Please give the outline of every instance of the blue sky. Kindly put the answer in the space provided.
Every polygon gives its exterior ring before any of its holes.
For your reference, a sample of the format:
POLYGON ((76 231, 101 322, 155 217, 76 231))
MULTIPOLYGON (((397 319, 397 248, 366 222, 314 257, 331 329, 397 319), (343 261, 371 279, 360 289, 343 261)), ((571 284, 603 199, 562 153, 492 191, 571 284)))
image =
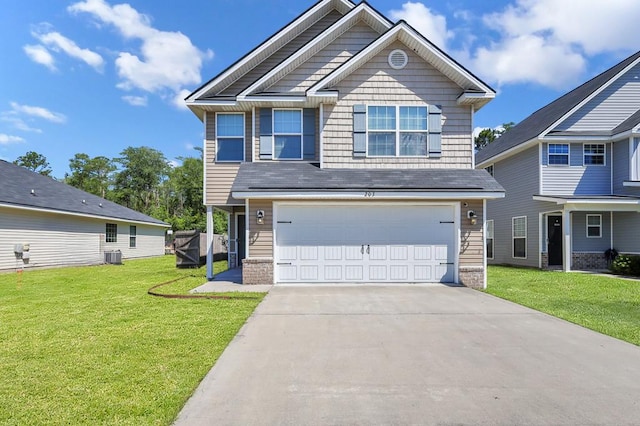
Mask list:
MULTIPOLYGON (((190 0, 186 2, 147 0, 114 1, 110 0, 4 0, 0 23, 0 158, 11 161, 30 150, 45 154, 58 178, 68 172, 69 159, 77 153, 115 157, 127 146, 149 146, 162 151, 169 160, 197 154, 192 147, 202 145, 203 129, 196 117, 186 109, 180 100, 315 3, 311 0, 190 0)), ((637 0, 484 0, 415 1, 397 0, 369 0, 371 5, 393 20, 404 19, 498 91, 498 97, 475 115, 475 127, 495 127, 510 121, 517 122, 560 95, 629 56, 638 48, 640 4, 637 0)))

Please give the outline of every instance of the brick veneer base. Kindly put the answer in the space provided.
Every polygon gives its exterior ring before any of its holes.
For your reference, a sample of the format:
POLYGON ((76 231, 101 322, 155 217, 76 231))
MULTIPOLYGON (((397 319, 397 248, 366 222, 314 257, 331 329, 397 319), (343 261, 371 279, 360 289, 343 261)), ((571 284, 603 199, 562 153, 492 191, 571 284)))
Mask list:
POLYGON ((459 282, 468 287, 479 289, 484 288, 484 271, 483 267, 480 266, 476 267, 460 267, 459 272, 459 282))
POLYGON ((242 271, 243 277, 243 284, 247 285, 268 284, 273 284, 274 280, 273 267, 273 258, 248 258, 243 260, 243 267, 242 271))
POLYGON ((572 264, 571 268, 577 270, 605 270, 609 267, 605 258, 604 253, 599 252, 595 253, 582 252, 573 252, 572 255, 572 264))

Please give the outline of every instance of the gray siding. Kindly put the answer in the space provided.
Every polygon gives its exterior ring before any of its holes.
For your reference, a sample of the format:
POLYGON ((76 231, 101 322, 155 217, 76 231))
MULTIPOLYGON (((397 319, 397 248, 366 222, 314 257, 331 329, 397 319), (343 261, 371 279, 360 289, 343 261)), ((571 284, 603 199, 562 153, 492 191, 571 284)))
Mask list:
POLYGON ((546 142, 542 148, 542 194, 547 195, 596 195, 611 194, 611 144, 605 144, 605 166, 595 165, 583 166, 583 144, 570 144, 570 166, 548 165, 548 150, 546 142))
POLYGON ((165 228, 106 219, 95 219, 51 213, 6 208, 0 207, 0 270, 13 269, 22 264, 26 268, 101 263, 104 259, 104 251, 121 250, 124 259, 164 255, 165 228), (14 245, 20 243, 30 243, 30 259, 28 265, 16 260, 14 253, 14 245), (118 227, 117 243, 105 243, 106 223, 115 223, 118 227), (137 229, 136 248, 129 248, 129 225, 135 225, 137 229))
POLYGON ((539 224, 539 218, 538 213, 543 210, 544 203, 537 202, 532 199, 533 195, 538 193, 539 172, 538 159, 538 147, 535 146, 519 154, 494 164, 494 178, 505 188, 506 198, 487 201, 486 219, 494 219, 494 259, 488 261, 493 264, 509 264, 535 267, 539 267, 539 240, 538 236, 539 224), (527 259, 512 258, 512 217, 527 216, 527 259))
POLYGON ((275 53, 267 58, 257 66, 221 91, 218 95, 236 95, 256 81, 265 74, 322 32, 343 16, 340 12, 334 10, 322 18, 308 29, 291 41, 285 45, 275 53))
POLYGON ((623 195, 627 193, 627 188, 623 187, 623 182, 630 180, 629 159, 629 140, 622 140, 613 143, 613 188, 613 194, 623 195))
POLYGON ((618 250, 619 252, 640 254, 640 213, 634 212, 614 212, 613 218, 614 230, 614 248, 618 250))
POLYGON ((554 130, 583 131, 599 131, 612 129, 640 109, 640 80, 638 76, 640 72, 640 64, 631 69, 558 126, 554 130))
POLYGON ((572 222, 572 252, 595 252, 602 253, 610 247, 611 242, 610 212, 573 212, 571 220, 572 222), (600 238, 587 238, 586 217, 589 214, 598 214, 602 216, 602 232, 600 238))

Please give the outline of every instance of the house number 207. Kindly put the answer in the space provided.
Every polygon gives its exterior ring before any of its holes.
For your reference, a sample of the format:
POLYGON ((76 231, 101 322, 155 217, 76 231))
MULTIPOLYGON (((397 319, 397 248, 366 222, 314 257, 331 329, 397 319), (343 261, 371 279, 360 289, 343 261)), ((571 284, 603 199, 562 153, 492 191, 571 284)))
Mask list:
POLYGON ((375 196, 375 192, 365 192, 363 197, 370 198, 375 196))

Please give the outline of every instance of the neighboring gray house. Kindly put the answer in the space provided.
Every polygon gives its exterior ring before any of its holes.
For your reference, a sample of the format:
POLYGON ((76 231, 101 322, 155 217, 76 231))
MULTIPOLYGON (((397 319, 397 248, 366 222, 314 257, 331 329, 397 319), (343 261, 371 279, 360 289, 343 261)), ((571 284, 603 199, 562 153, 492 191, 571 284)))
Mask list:
MULTIPOLYGON (((473 169, 472 115, 496 95, 493 90, 403 21, 394 24, 363 1, 357 5, 348 0, 321 0, 187 98, 185 103, 205 125, 205 199, 211 236, 213 209, 223 210, 230 216, 229 262, 232 267, 243 265, 243 283, 370 282, 452 282, 479 287, 485 286, 484 202, 504 195, 503 189, 486 172, 473 169)), ((212 278, 212 253, 209 249, 207 277, 212 278)))
POLYGON ((104 261, 106 251, 120 250, 124 259, 164 255, 165 232, 171 225, 101 198, 16 165, 0 160, 0 270, 23 268, 61 266, 100 263, 104 261), (16 251, 22 250, 22 256, 16 256, 16 251))
POLYGON ((476 167, 487 169, 506 190, 506 198, 487 202, 487 216, 489 263, 510 264, 545 268, 580 269, 605 269, 607 265, 604 252, 612 247, 622 253, 640 254, 640 51, 534 113, 476 154, 476 167))

